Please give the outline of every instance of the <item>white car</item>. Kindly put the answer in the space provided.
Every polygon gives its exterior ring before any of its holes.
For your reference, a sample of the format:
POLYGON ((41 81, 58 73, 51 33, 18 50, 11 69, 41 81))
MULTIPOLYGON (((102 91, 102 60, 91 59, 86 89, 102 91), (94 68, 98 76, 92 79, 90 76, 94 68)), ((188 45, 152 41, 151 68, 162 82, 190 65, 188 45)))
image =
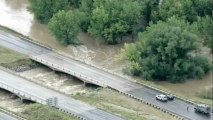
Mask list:
POLYGON ((167 102, 168 101, 168 97, 166 95, 160 94, 161 95, 156 95, 156 100, 163 101, 163 102, 167 102))

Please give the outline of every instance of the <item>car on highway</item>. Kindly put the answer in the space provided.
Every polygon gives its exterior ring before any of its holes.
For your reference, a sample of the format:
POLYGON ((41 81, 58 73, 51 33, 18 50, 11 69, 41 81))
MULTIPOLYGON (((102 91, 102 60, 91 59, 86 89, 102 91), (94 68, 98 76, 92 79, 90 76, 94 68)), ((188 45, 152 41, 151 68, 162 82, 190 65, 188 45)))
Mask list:
POLYGON ((196 105, 194 108, 195 112, 203 114, 208 115, 210 114, 211 110, 210 106, 202 104, 198 104, 200 105, 196 105))
POLYGON ((163 102, 167 102, 168 101, 168 97, 166 95, 162 94, 158 95, 156 95, 156 100, 163 101, 163 102))
POLYGON ((169 94, 167 95, 166 95, 169 101, 170 100, 174 100, 174 96, 170 94, 169 94))

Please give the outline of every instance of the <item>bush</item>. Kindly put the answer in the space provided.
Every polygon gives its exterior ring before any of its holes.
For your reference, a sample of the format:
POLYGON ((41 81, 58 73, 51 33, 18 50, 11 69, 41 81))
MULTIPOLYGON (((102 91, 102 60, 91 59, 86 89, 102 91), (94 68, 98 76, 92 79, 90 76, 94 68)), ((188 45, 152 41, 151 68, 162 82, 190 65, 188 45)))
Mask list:
POLYGON ((55 14, 51 19, 48 25, 49 28, 51 33, 55 36, 58 41, 64 45, 75 44, 73 45, 79 44, 78 40, 77 39, 77 35, 80 31, 80 29, 79 25, 81 21, 80 18, 81 18, 80 13, 71 11, 67 11, 62 10, 55 14))
POLYGON ((30 9, 34 14, 36 19, 40 21, 42 23, 48 23, 48 22, 52 17, 52 16, 60 10, 62 10, 67 9, 69 4, 68 0, 61 0, 63 1, 55 0, 30 0, 30 9))
POLYGON ((138 2, 134 0, 94 0, 93 8, 91 16, 90 25, 88 32, 95 36, 99 37, 104 38, 104 41, 109 44, 116 44, 121 42, 122 40, 122 36, 127 33, 129 32, 133 32, 133 26, 137 25, 141 17, 141 11, 142 9, 138 2))
POLYGON ((142 75, 145 79, 164 80, 168 80, 172 82, 181 82, 188 78, 202 78, 210 69, 210 64, 208 59, 198 56, 196 52, 200 47, 199 40, 201 39, 197 35, 192 32, 193 30, 191 29, 189 24, 183 21, 179 21, 174 18, 170 18, 167 22, 162 22, 160 21, 156 24, 151 24, 144 33, 139 33, 139 40, 136 44, 131 46, 125 45, 125 51, 126 59, 130 61, 129 71, 134 75, 142 75), (170 24, 174 22, 176 24, 170 24))

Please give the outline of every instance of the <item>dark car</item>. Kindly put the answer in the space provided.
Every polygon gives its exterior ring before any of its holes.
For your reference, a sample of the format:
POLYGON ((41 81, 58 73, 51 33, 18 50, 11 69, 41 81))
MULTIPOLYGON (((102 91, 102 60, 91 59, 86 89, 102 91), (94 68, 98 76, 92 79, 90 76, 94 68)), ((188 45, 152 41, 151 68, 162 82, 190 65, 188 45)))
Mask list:
POLYGON ((172 95, 166 95, 169 101, 170 100, 174 100, 174 96, 172 95))
POLYGON ((194 108, 195 112, 201 113, 207 115, 209 115, 211 111, 211 108, 207 105, 199 104, 201 105, 196 105, 194 108))

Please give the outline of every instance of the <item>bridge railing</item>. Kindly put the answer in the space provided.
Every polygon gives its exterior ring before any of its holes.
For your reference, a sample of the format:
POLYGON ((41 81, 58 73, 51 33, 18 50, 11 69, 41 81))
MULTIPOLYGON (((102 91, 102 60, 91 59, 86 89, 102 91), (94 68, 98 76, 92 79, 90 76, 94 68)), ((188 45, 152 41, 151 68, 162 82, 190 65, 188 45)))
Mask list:
POLYGON ((4 89, 11 92, 15 94, 23 99, 31 100, 32 101, 43 104, 46 104, 46 100, 43 99, 37 96, 35 96, 26 92, 22 90, 19 90, 4 83, 0 82, 0 88, 4 89))
MULTIPOLYGON (((45 101, 49 98, 45 99, 41 98, 37 96, 32 95, 22 90, 19 90, 6 84, 2 82, 0 82, 0 88, 4 89, 11 92, 12 93, 16 94, 18 96, 28 100, 34 101, 38 103, 40 103, 46 105, 47 105, 47 101, 45 101)), ((77 118, 83 120, 87 120, 84 117, 70 110, 64 109, 65 108, 60 105, 57 105, 55 106, 54 107, 67 114, 71 116, 73 116, 77 118)), ((6 69, 4 69, 0 67, 0 69, 1 69, 10 73, 17 76, 21 77, 23 76, 20 76, 6 69)), ((54 90, 52 89, 47 87, 47 86, 45 86, 49 89, 54 90)), ((38 83, 33 82, 33 83, 38 84, 38 83)), ((41 86, 45 87, 44 85, 41 86)), ((56 91, 55 89, 54 91, 56 91)), ((60 92, 59 90, 58 92, 60 92)))
POLYGON ((79 73, 72 71, 69 69, 64 68, 58 65, 53 64, 49 62, 39 58, 35 56, 30 56, 31 59, 38 62, 48 66, 51 68, 55 69, 55 70, 67 73, 72 75, 83 80, 85 82, 86 82, 98 85, 104 87, 106 87, 109 86, 96 80, 93 80, 93 79, 79 73))

